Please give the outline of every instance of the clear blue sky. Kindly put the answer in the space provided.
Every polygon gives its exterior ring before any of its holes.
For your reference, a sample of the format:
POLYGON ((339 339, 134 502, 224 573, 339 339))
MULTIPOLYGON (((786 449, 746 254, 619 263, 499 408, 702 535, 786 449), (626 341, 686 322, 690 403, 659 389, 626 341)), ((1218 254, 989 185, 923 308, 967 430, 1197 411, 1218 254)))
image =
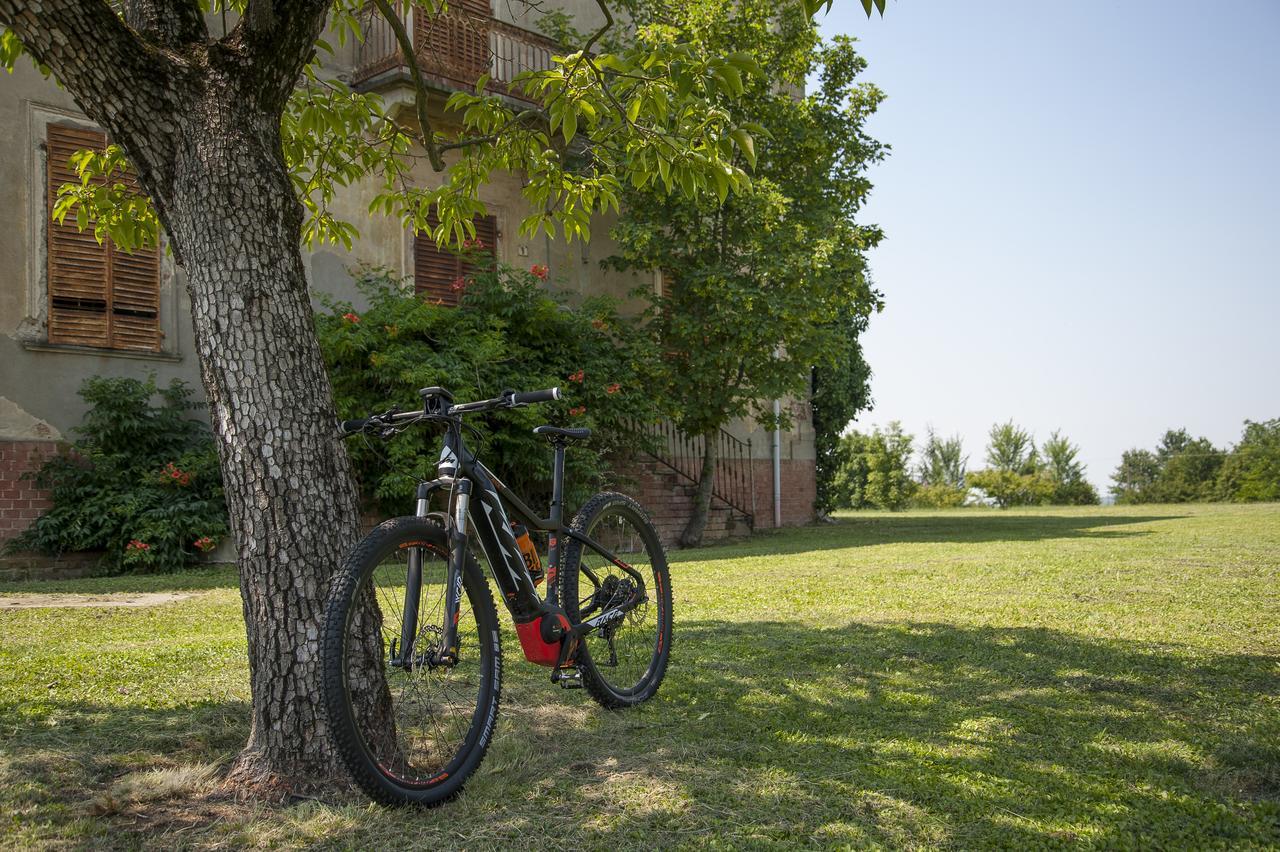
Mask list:
POLYGON ((1091 481, 1103 488, 1125 448, 1154 445, 1166 428, 1183 426, 1222 445, 1238 440, 1243 420, 1280 417, 1280 0, 1178 0, 1101 3, 964 0, 890 0, 885 15, 867 20, 854 0, 839 0, 822 20, 822 32, 854 34, 870 66, 866 76, 889 96, 870 124, 871 134, 894 147, 890 158, 872 171, 875 191, 862 219, 882 225, 888 238, 870 257, 874 276, 888 303, 865 337, 876 407, 857 421, 860 428, 897 419, 919 437, 930 423, 942 434, 962 434, 972 470, 984 465, 986 431, 994 421, 1012 418, 1042 438, 1058 427, 1081 446, 1091 481))

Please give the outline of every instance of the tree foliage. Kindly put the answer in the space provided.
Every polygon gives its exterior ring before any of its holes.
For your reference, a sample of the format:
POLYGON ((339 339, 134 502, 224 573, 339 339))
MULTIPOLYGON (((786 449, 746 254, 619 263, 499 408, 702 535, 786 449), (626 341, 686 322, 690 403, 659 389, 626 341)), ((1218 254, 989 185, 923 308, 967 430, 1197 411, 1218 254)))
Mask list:
MULTIPOLYGON (((592 215, 617 208, 625 185, 643 188, 660 184, 665 191, 726 193, 747 186, 758 126, 726 106, 765 77, 753 55, 730 44, 698 40, 698 33, 650 20, 632 29, 628 38, 608 40, 611 50, 598 50, 603 36, 615 28, 611 12, 605 27, 553 57, 552 69, 520 73, 513 86, 536 104, 518 107, 511 99, 484 92, 484 78, 473 92, 455 92, 446 103, 447 128, 432 126, 425 87, 417 91, 417 127, 393 120, 391 107, 379 93, 353 91, 330 67, 336 52, 364 35, 365 3, 338 0, 331 6, 328 25, 334 41, 320 38, 280 120, 284 157, 306 215, 302 234, 308 244, 337 243, 349 247, 360 232, 356 223, 337 214, 333 203, 344 188, 363 182, 374 189, 369 212, 394 216, 414 230, 433 229, 438 242, 458 245, 474 235, 472 216, 485 212, 478 191, 494 172, 522 173, 524 195, 533 212, 520 223, 521 233, 589 238, 592 215), (444 178, 438 185, 425 186, 414 177, 414 164, 424 157, 444 178)), ((128 162, 125 139, 102 154, 81 153, 73 159, 82 181, 61 188, 55 212, 60 218, 74 212, 81 224, 128 250, 157 240, 159 219, 148 198, 128 195, 120 177, 128 162)), ((23 51, 16 31, 0 30, 0 66, 11 69, 23 51)), ((248 0, 212 0, 209 11, 243 14, 248 0)), ((425 0, 418 14, 442 13, 442 0, 425 0)), ((799 5, 785 9, 809 20, 799 5)))
POLYGON ((1010 421, 994 425, 990 431, 987 452, 988 468, 968 474, 968 484, 982 491, 1000 507, 1055 504, 1064 505, 1097 504, 1099 500, 1096 491, 1085 477, 1085 468, 1079 460, 1079 448, 1057 431, 1038 449, 1031 433, 1010 421))
POLYGON ((1048 500, 1055 505, 1097 505, 1100 501, 1096 490, 1086 478, 1084 465, 1079 460, 1079 447, 1056 430, 1040 448, 1043 459, 1042 474, 1052 483, 1053 491, 1048 500))
MULTIPOLYGON (((881 301, 867 278, 864 252, 880 241, 880 231, 854 221, 871 187, 864 170, 884 155, 884 148, 865 134, 864 123, 883 97, 878 88, 858 81, 866 65, 846 37, 823 46, 809 18, 794 8, 716 0, 660 7, 660 16, 689 39, 720 47, 746 49, 770 74, 744 79, 740 96, 720 102, 734 124, 756 131, 751 143, 739 145, 733 162, 751 171, 752 183, 731 196, 727 183, 671 194, 681 178, 661 168, 659 183, 629 186, 623 197, 623 213, 612 232, 620 251, 609 263, 619 269, 660 270, 665 284, 661 292, 649 292, 651 328, 665 356, 656 380, 672 401, 671 417, 688 434, 711 435, 737 417, 753 417, 768 428, 785 427, 760 400, 807 395, 811 376, 816 379, 825 452, 866 399, 867 370, 856 338, 881 301), (809 77, 816 76, 819 84, 808 94, 800 95, 809 77)), ((822 504, 830 504, 824 477, 822 504)))
POLYGON ((1112 478, 1112 491, 1117 503, 1129 504, 1163 502, 1172 503, 1215 500, 1245 502, 1280 499, 1280 419, 1257 422, 1246 420, 1240 442, 1229 450, 1217 448, 1206 438, 1193 438, 1186 429, 1167 429, 1154 451, 1135 449, 1125 452, 1112 478))
POLYGON ((829 514, 840 501, 835 482, 840 470, 847 463, 846 446, 840 439, 843 431, 858 413, 871 409, 870 384, 871 370, 863 355, 859 338, 867 323, 867 317, 858 311, 850 309, 843 312, 840 322, 847 325, 847 331, 841 340, 844 351, 837 354, 832 364, 814 367, 812 373, 811 404, 815 451, 816 511, 829 514))
POLYGON ((917 474, 918 486, 912 499, 916 505, 929 508, 950 508, 964 505, 968 495, 966 476, 967 457, 963 451, 962 438, 958 435, 945 439, 939 437, 930 426, 925 444, 921 451, 917 474))
POLYGON ((1034 441, 1030 433, 1009 421, 1004 423, 994 425, 989 434, 989 442, 987 448, 987 464, 997 470, 1023 474, 1035 473, 1040 465, 1034 441))
POLYGON ((841 438, 841 453, 845 461, 835 477, 834 488, 838 507, 860 509, 871 508, 898 510, 907 507, 917 487, 910 475, 910 464, 913 448, 913 437, 902 430, 900 423, 893 421, 884 429, 878 427, 870 433, 851 431, 841 438))
POLYGON ((1143 449, 1131 449, 1123 453, 1121 463, 1112 475, 1113 483, 1111 490, 1116 503, 1121 504, 1137 504, 1151 501, 1155 493, 1154 489, 1160 473, 1160 464, 1154 453, 1143 449))
POLYGON ((1280 501, 1280 418, 1259 422, 1245 421, 1242 438, 1226 458, 1220 471, 1217 492, 1219 499, 1239 502, 1280 501))

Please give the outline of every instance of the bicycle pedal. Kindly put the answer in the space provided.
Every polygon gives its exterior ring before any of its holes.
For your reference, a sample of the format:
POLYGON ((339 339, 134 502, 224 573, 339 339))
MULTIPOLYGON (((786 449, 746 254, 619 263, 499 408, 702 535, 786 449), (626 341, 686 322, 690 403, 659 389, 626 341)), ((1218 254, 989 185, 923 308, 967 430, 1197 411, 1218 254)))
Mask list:
POLYGON ((582 689, 581 672, 575 668, 567 670, 557 670, 552 673, 552 682, 560 685, 562 689, 582 689))

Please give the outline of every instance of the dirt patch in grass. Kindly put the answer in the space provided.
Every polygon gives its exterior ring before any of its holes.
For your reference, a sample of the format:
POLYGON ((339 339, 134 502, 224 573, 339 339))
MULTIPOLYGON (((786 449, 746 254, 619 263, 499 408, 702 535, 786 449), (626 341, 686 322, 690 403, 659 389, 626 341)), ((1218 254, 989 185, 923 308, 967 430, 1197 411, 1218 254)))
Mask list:
POLYGON ((175 592, 156 592, 152 593, 117 594, 23 594, 0 596, 0 611, 41 608, 107 608, 122 607, 131 608, 156 606, 181 601, 192 597, 193 593, 175 592))

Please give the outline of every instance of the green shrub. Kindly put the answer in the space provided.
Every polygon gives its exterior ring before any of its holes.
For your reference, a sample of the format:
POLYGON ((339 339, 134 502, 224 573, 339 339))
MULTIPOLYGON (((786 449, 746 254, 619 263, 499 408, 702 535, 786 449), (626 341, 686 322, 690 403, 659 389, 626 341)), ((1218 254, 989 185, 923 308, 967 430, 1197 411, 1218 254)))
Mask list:
POLYGON ((1055 486, 1053 481, 1037 472, 1021 473, 1011 470, 991 468, 968 473, 967 478, 968 485, 981 491, 1002 508, 1021 506, 1048 505, 1052 499, 1055 486))
MULTIPOLYGON (((572 506, 608 479, 607 457, 643 446, 643 440, 627 427, 630 419, 653 421, 658 405, 641 377, 648 352, 627 321, 618 317, 610 299, 592 298, 573 308, 541 289, 542 267, 530 272, 492 265, 472 273, 464 282, 465 292, 458 308, 432 304, 381 269, 357 269, 357 284, 369 301, 368 309, 357 315, 350 304, 327 301, 316 322, 341 418, 360 417, 398 404, 407 409, 418 404, 420 387, 444 386, 460 401, 493 397, 505 389, 530 390, 560 386, 565 393, 563 401, 469 417, 466 422, 478 431, 467 435, 468 445, 514 490, 536 502, 550 498, 551 454, 546 442, 531 433, 533 426, 548 423, 592 428, 592 439, 567 453, 568 500, 572 506)), ((364 499, 385 514, 403 514, 413 497, 416 481, 434 478, 440 443, 439 432, 418 426, 387 442, 352 439, 349 445, 364 499)))
POLYGON ((912 497, 912 505, 923 508, 952 508, 964 506, 968 496, 968 489, 945 483, 922 483, 917 485, 912 497))
POLYGON ((899 423, 894 421, 885 429, 877 428, 869 434, 852 431, 840 438, 842 465, 834 477, 832 493, 838 507, 859 509, 872 508, 899 510, 909 505, 917 485, 909 476, 913 437, 903 432, 899 423))
POLYGON ((169 569, 192 563, 202 551, 211 551, 228 529, 216 451, 205 424, 186 415, 194 408, 190 389, 179 380, 160 390, 151 376, 144 382, 132 378, 87 378, 79 393, 90 406, 70 451, 51 457, 33 477, 39 485, 51 491, 53 507, 8 545, 9 550, 36 550, 50 555, 71 551, 104 551, 103 566, 112 572, 169 569))

